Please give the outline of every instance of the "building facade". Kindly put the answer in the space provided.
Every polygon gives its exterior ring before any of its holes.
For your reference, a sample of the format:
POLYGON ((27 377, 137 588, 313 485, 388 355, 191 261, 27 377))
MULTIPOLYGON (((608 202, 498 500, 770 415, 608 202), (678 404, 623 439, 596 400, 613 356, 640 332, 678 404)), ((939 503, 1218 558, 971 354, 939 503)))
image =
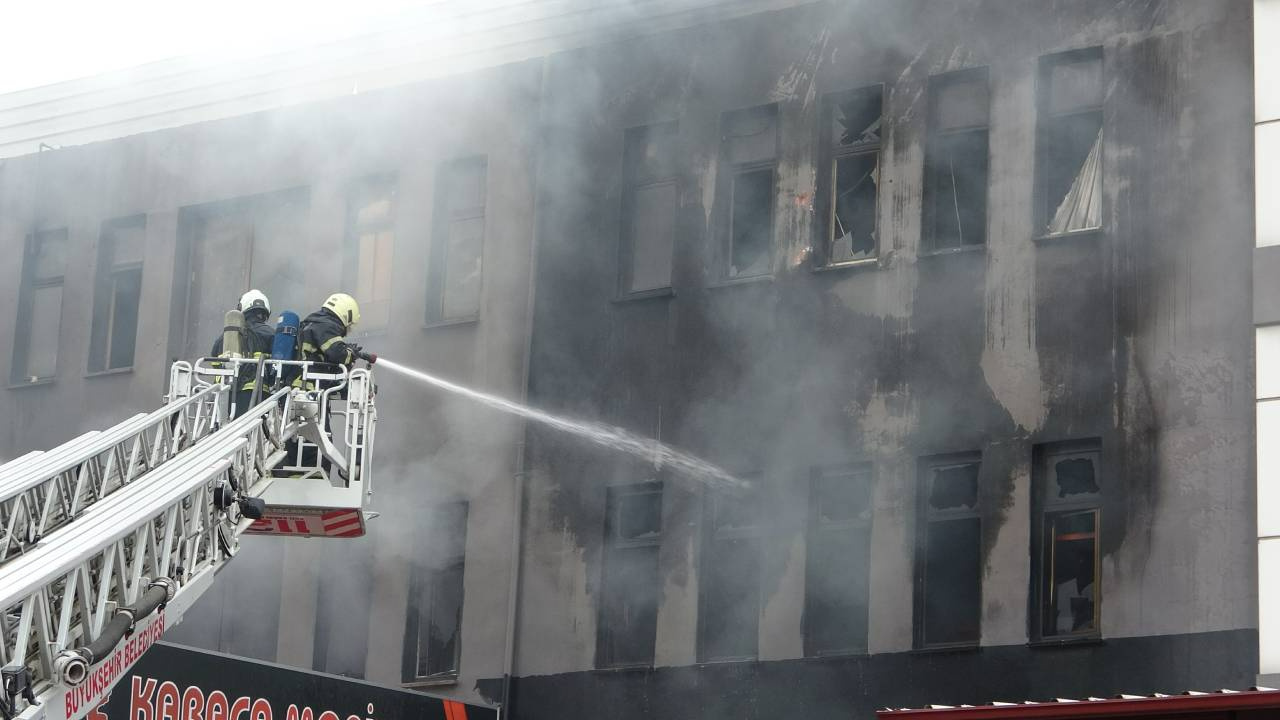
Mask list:
POLYGON ((1251 2, 906 2, 634 4, 613 31, 552 33, 525 56, 402 84, 9 158, 0 168, 0 242, 24 262, 6 265, 10 317, 0 317, 0 337, 14 337, 0 449, 11 457, 153 405, 169 359, 203 354, 227 305, 248 285, 263 286, 278 307, 307 310, 338 286, 359 296, 367 318, 360 342, 387 357, 553 411, 616 425, 696 453, 744 481, 735 488, 552 434, 381 374, 376 520, 369 538, 351 543, 255 539, 173 639, 233 653, 499 703, 514 717, 869 717, 880 707, 1251 685, 1259 669, 1259 537, 1250 277, 1254 261, 1253 11, 1251 2))

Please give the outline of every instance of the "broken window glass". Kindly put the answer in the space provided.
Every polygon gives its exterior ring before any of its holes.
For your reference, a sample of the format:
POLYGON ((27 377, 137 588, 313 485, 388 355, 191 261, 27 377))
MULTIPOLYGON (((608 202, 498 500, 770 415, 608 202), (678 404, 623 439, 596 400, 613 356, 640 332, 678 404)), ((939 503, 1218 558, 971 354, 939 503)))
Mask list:
POLYGON ((482 259, 485 229, 487 166, 483 158, 471 158, 450 163, 440 175, 437 209, 437 228, 431 250, 429 278, 431 304, 428 309, 428 320, 434 322, 472 319, 479 315, 482 284, 482 259))
POLYGON ((1048 636, 1094 631, 1096 627, 1097 600, 1095 579, 1097 556, 1097 510, 1056 514, 1046 517, 1050 561, 1044 633, 1048 636))
POLYGON ((1037 633, 1042 637, 1097 633, 1099 599, 1096 576, 1100 558, 1098 536, 1102 497, 1102 484, 1098 475, 1100 454, 1096 442, 1085 442, 1036 447, 1036 511, 1040 528, 1039 548, 1033 549, 1038 586, 1041 623, 1037 633))
POLYGON ((1096 48, 1043 58, 1041 62, 1040 115, 1038 161, 1039 215, 1044 234, 1059 234, 1101 227, 1103 99, 1101 50, 1096 48))
POLYGON ((606 538, 602 595, 599 628, 598 665, 602 667, 649 665, 653 662, 660 588, 658 560, 661 535, 662 485, 651 482, 609 489, 607 500, 606 538))
POLYGON ((426 678, 448 677, 457 674, 460 654, 460 640, 464 594, 465 557, 468 505, 464 501, 440 506, 431 513, 424 550, 416 560, 413 570, 412 592, 409 603, 409 631, 407 639, 411 652, 406 651, 405 682, 426 678))
POLYGON ((924 506, 920 556, 917 561, 917 639, 921 646, 973 644, 979 641, 981 620, 981 523, 978 488, 980 465, 978 459, 929 460, 924 463, 927 499, 924 506))
POLYGON ((810 518, 806 564, 806 604, 804 624, 806 656, 864 653, 867 646, 867 616, 869 581, 869 550, 871 523, 870 493, 871 473, 866 467, 819 472, 810 482, 810 518))
POLYGON ((94 372, 131 367, 133 363, 141 292, 143 248, 145 237, 145 217, 111 221, 104 224, 99 249, 90 342, 89 371, 94 372))
POLYGON ((986 239, 989 162, 989 100, 986 68, 980 68, 934 77, 930 84, 932 118, 925 162, 925 206, 927 235, 931 249, 939 250, 984 244, 986 239))
POLYGON ((766 274, 770 271, 773 227, 774 172, 772 167, 739 172, 733 176, 732 199, 730 277, 742 277, 766 274))
POLYGON ((776 157, 777 147, 777 106, 769 105, 726 114, 723 120, 722 159, 729 166, 724 173, 727 178, 728 229, 726 274, 730 278, 764 275, 771 271, 772 257, 776 157))
POLYGON ((834 264, 874 258, 877 246, 877 204, 883 92, 881 86, 877 85, 830 97, 828 101, 828 153, 830 165, 830 177, 821 180, 819 191, 828 213, 828 226, 825 251, 825 263, 834 264))

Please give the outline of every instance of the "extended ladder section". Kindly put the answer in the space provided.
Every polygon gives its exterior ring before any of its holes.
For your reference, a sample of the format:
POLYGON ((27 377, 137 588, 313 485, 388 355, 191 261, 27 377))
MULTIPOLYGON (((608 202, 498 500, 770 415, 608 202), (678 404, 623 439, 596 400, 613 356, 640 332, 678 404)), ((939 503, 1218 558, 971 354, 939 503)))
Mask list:
MULTIPOLYGON (((175 364, 168 405, 152 414, 135 416, 106 431, 87 434, 46 453, 30 453, 0 468, 0 505, 6 534, 0 573, 0 719, 81 718, 94 709, 115 683, 169 625, 176 624, 238 550, 240 536, 267 514, 263 498, 273 486, 316 484, 320 496, 367 475, 375 413, 369 371, 337 369, 310 387, 287 385, 264 391, 247 411, 228 403, 230 383, 202 378, 199 365, 175 364), (330 439, 331 412, 344 427, 337 447, 330 439), (293 458, 314 446, 310 473, 293 458)), ((356 492, 366 496, 364 481, 356 481, 356 492)))

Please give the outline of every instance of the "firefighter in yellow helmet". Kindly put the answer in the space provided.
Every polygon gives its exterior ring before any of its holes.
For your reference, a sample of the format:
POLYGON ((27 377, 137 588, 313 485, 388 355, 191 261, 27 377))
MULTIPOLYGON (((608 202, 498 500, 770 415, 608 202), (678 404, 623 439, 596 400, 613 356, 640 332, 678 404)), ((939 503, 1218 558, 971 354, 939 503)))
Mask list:
POLYGON ((352 296, 345 293, 334 293, 327 298, 320 309, 307 316, 300 324, 299 334, 302 360, 322 362, 351 367, 358 358, 374 363, 376 355, 364 352, 360 346, 346 341, 346 336, 359 321, 360 313, 358 304, 352 296))

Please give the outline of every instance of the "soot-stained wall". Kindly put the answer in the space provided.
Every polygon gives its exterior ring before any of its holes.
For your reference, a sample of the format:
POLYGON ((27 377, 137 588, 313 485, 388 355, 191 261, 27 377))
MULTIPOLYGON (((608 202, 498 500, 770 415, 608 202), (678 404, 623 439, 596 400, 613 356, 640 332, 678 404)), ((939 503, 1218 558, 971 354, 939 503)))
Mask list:
MULTIPOLYGON (((780 698, 791 690, 835 708, 1034 696, 1252 681, 1256 619, 1250 338, 1252 211, 1250 10, 1248 2, 1055 2, 1028 4, 914 1, 822 3, 552 56, 547 64, 537 199, 538 268, 530 391, 539 405, 653 434, 757 481, 768 511, 760 569, 758 660, 796 662, 697 670, 706 485, 535 430, 531 446, 519 637, 517 717, 542 717, 566 697, 648 697, 670 717, 711 717, 695 707, 736 694, 780 698), (1041 443, 1097 440, 1103 493, 1100 572, 1102 645, 1087 651, 1031 652, 1033 459, 1041 443), (959 452, 981 452, 981 651, 935 660, 912 656, 918 459, 959 452), (844 661, 800 660, 804 651, 807 488, 812 467, 869 462, 874 477, 867 657, 844 661), (1046 54, 1101 46, 1103 62, 1101 230, 1046 238, 1035 223, 1038 62, 1046 54), (991 92, 986 244, 947 252, 927 252, 922 222, 930 76, 975 66, 987 68, 991 92), (652 673, 597 672, 606 488, 655 477, 665 480, 656 643, 652 673), (853 267, 815 270, 812 247, 825 226, 814 202, 820 172, 820 109, 825 95, 878 83, 885 86, 875 261, 853 267), (675 121, 678 195, 671 291, 634 298, 618 290, 626 129, 675 121), (748 281, 723 281, 718 265, 728 213, 720 151, 722 113, 769 103, 777 103, 779 143, 770 273, 748 281), (807 671, 858 688, 842 700, 799 678, 807 671), (1092 666, 1087 675, 1058 670, 1069 656, 1092 666), (665 706, 668 683, 680 686, 681 710, 665 706), (952 673, 989 680, 972 684, 941 680, 952 673), (1125 670, 1142 650, 1148 671, 1125 670), (1186 663, 1199 654, 1233 661, 1186 663)), ((643 718, 645 703, 608 702, 608 714, 643 718)), ((755 716, 732 702, 724 716, 755 716)))

